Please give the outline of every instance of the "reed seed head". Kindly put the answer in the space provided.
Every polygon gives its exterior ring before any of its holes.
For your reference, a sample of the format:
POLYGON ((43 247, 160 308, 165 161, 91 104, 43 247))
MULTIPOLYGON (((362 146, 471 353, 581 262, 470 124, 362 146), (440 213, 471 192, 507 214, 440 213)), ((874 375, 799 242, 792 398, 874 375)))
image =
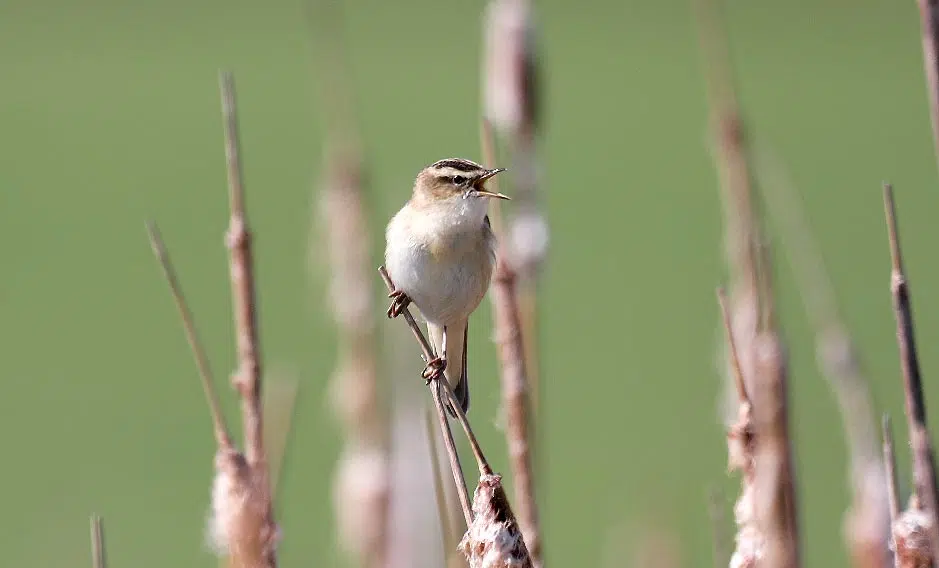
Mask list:
POLYGON ((532 563, 519 526, 511 509, 506 495, 501 483, 501 476, 494 474, 480 476, 479 483, 474 493, 473 508, 475 518, 458 547, 467 558, 471 568, 532 568, 532 563))

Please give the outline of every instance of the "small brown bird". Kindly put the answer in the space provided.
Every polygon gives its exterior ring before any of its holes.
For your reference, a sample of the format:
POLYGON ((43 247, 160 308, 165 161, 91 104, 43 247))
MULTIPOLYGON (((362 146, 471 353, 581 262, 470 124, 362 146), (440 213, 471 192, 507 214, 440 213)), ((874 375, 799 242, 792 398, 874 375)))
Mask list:
POLYGON ((386 232, 385 264, 396 289, 390 296, 393 300, 387 316, 396 317, 412 300, 427 322, 429 337, 436 356, 425 368, 423 376, 429 379, 444 373, 464 413, 469 409, 469 396, 466 363, 468 317, 479 305, 488 289, 495 261, 495 238, 487 215, 489 198, 510 199, 502 194, 485 190, 484 182, 505 169, 488 169, 466 159, 443 159, 425 168, 416 177, 411 199, 389 222, 386 232))

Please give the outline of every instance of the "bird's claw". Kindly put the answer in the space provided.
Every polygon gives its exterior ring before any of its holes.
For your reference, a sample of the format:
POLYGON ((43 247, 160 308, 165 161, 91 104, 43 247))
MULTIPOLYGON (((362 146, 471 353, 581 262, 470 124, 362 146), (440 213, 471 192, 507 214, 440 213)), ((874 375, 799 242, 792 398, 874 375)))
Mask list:
POLYGON ((401 314, 408 306, 411 302, 410 297, 402 290, 395 290, 387 296, 392 299, 391 304, 386 313, 389 318, 395 318, 401 314))
POLYGON ((437 357, 428 362, 421 375, 425 380, 425 384, 429 385, 431 381, 439 379, 445 370, 447 365, 446 359, 442 357, 437 357))

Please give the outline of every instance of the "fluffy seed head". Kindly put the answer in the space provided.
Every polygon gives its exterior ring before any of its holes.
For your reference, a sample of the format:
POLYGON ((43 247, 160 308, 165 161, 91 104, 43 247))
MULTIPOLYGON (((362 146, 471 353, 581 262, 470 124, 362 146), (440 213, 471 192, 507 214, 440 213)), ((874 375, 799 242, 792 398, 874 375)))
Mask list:
POLYGON ((467 558, 471 568, 532 568, 532 563, 520 529, 508 502, 505 492, 501 485, 501 476, 494 474, 481 476, 474 494, 473 507, 475 518, 458 547, 467 558))
POLYGON ((251 568, 273 565, 272 560, 279 535, 276 525, 271 520, 269 503, 254 482, 251 469, 241 453, 230 450, 222 450, 217 454, 215 462, 216 473, 212 487, 211 513, 208 521, 207 542, 216 554, 230 558, 232 567, 251 568))
POLYGON ((893 526, 893 532, 894 546, 899 568, 928 568, 932 566, 932 558, 928 533, 932 522, 930 515, 915 503, 898 517, 893 526))

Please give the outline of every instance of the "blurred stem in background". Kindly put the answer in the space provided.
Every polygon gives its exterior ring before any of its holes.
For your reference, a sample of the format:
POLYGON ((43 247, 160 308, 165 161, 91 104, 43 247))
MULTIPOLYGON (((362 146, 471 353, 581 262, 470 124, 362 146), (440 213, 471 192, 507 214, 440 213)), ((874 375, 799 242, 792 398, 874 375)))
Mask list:
POLYGON ((921 19, 924 66, 929 108, 934 144, 937 160, 937 166, 939 166, 939 0, 917 0, 921 19))
POLYGON ((311 3, 311 18, 317 43, 321 114, 326 123, 325 157, 318 199, 321 226, 325 228, 325 239, 312 239, 312 246, 324 246, 329 263, 329 292, 327 306, 332 312, 338 334, 338 356, 330 387, 333 408, 341 427, 343 445, 334 478, 333 503, 339 541, 343 549, 365 568, 388 568, 391 564, 390 548, 391 530, 389 523, 392 491, 394 486, 391 467, 389 406, 386 385, 380 384, 377 350, 371 243, 369 216, 364 188, 365 169, 352 102, 347 59, 342 35, 342 3, 325 1, 311 3))
POLYGON ((796 568, 801 565, 793 448, 789 426, 788 364, 776 319, 771 264, 753 188, 755 183, 743 119, 734 87, 726 32, 723 27, 720 0, 698 0, 695 4, 701 52, 714 138, 713 157, 720 177, 721 195, 724 211, 725 251, 730 280, 728 343, 738 386, 738 420, 728 437, 728 450, 732 467, 743 471, 742 493, 735 507, 735 515, 738 527, 737 548, 731 560, 731 567, 796 568))
POLYGON ((528 0, 491 0, 484 16, 484 52, 482 73, 484 114, 481 125, 482 154, 489 167, 497 167, 497 140, 507 146, 510 157, 508 167, 512 181, 513 215, 507 220, 502 218, 500 207, 494 204, 492 215, 500 246, 490 297, 493 301, 495 333, 502 369, 502 404, 506 419, 506 434, 515 491, 515 505, 533 564, 537 567, 543 566, 543 559, 535 477, 537 466, 537 433, 533 426, 544 422, 543 407, 536 402, 543 396, 538 379, 538 340, 537 281, 547 253, 548 225, 540 206, 540 168, 536 148, 539 112, 538 55, 536 51, 532 10, 528 0))
POLYGON ((816 361, 838 403, 850 458, 849 478, 852 488, 852 503, 844 517, 843 532, 854 566, 858 568, 882 568, 891 562, 887 546, 890 536, 890 519, 887 488, 868 382, 862 371, 854 342, 840 314, 832 284, 811 227, 807 221, 799 192, 792 182, 781 159, 773 152, 767 143, 755 145, 754 160, 761 194, 766 201, 769 215, 777 225, 783 249, 794 275, 805 311, 815 333, 816 361))

